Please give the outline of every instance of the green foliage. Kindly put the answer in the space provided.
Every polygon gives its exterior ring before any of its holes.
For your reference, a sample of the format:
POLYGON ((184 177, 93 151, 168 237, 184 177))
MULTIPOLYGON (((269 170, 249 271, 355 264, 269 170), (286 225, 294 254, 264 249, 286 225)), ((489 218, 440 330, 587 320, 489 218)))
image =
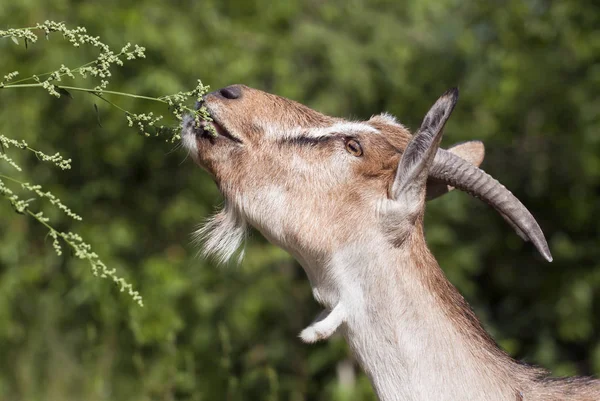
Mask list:
MULTIPOLYGON (((8 200, 16 212, 20 214, 27 214, 36 220, 48 229, 48 236, 52 238, 52 245, 57 255, 62 256, 62 247, 59 239, 65 242, 73 251, 77 258, 86 260, 91 264, 93 275, 111 279, 120 286, 121 291, 127 291, 139 305, 143 306, 142 298, 125 279, 117 276, 115 269, 109 269, 92 250, 90 245, 84 242, 80 235, 72 232, 65 232, 59 231, 49 224, 50 219, 41 212, 33 212, 29 205, 38 199, 46 199, 69 217, 78 221, 82 220, 81 216, 75 213, 50 191, 43 192, 41 185, 33 185, 27 182, 22 182, 4 174, 0 174, 0 194, 8 200), (24 200, 6 185, 4 181, 8 181, 19 185, 22 190, 28 191, 38 196, 24 200)), ((71 159, 65 159, 58 153, 52 156, 46 154, 40 151, 30 148, 25 141, 18 141, 0 135, 0 143, 5 150, 11 146, 32 151, 40 160, 52 163, 64 170, 71 169, 71 159)), ((0 153, 0 158, 18 171, 23 171, 6 153, 0 153)))
MULTIPOLYGON (((0 4, 0 18, 8 29, 46 19, 64 21, 67 26, 83 26, 109 44, 138 43, 146 48, 144 60, 116 68, 101 95, 130 114, 99 101, 94 111, 94 95, 65 88, 73 96, 50 97, 39 89, 0 90, 0 134, 40 149, 53 149, 71 159, 71 169, 62 171, 40 162, 36 154, 11 147, 5 154, 23 169, 22 173, 0 159, 0 173, 26 183, 29 176, 84 217, 77 231, 90 242, 107 266, 114 268, 145 297, 142 309, 66 255, 56 255, 45 246, 47 229, 0 202, 0 347, 0 399, 221 400, 374 400, 364 375, 349 383, 338 378, 349 354, 341 338, 313 346, 302 345, 295 337, 318 311, 304 275, 291 258, 256 235, 247 246, 247 257, 240 267, 215 268, 210 261, 197 259, 188 234, 220 202, 212 179, 164 142, 172 136, 146 137, 127 127, 127 115, 165 113, 166 103, 111 94, 111 90, 153 98, 194 86, 199 77, 216 88, 238 82, 289 97, 329 114, 362 119, 386 109, 410 127, 416 127, 433 99, 450 86, 461 86, 461 99, 446 130, 445 145, 468 139, 483 139, 488 151, 483 167, 513 191, 533 212, 546 233, 555 261, 548 265, 489 208, 464 194, 454 192, 428 205, 426 238, 451 281, 463 292, 499 343, 515 356, 551 369, 557 374, 600 374, 599 308, 600 280, 599 216, 600 158, 598 89, 600 82, 600 14, 594 1, 507 0, 500 5, 486 2, 361 0, 318 2, 295 0, 283 2, 221 0, 162 2, 157 0, 88 2, 27 0, 0 4)), ((96 46, 73 48, 69 41, 25 42, 25 35, 0 39, 0 77, 18 71, 4 82, 67 66, 82 66, 98 57, 96 46)), ((62 233, 71 225, 57 208, 43 210, 62 233)), ((95 91, 100 82, 88 87, 75 82, 74 86, 95 91)))
MULTIPOLYGON (((124 60, 134 60, 138 58, 145 58, 144 49, 136 44, 131 52, 131 43, 126 44, 119 53, 113 52, 108 45, 100 41, 99 37, 90 36, 84 27, 69 29, 65 24, 52 21, 47 21, 32 28, 12 28, 4 31, 0 30, 0 39, 11 38, 15 44, 19 44, 18 38, 24 38, 26 48, 29 42, 37 43, 38 37, 34 31, 42 31, 48 40, 50 33, 59 32, 72 45, 77 48, 86 44, 99 48, 100 52, 96 60, 75 68, 68 68, 63 64, 56 71, 40 74, 47 77, 42 81, 38 75, 16 81, 13 80, 19 75, 18 71, 9 72, 0 83, 0 89, 29 88, 39 87, 44 89, 52 96, 59 98, 63 95, 72 96, 68 90, 86 92, 95 96, 125 113, 129 127, 137 126, 138 130, 146 136, 150 136, 149 131, 154 128, 157 136, 166 131, 172 131, 169 141, 173 142, 180 139, 179 127, 169 130, 157 124, 164 116, 154 116, 153 112, 136 114, 123 109, 105 98, 105 94, 117 95, 161 102, 167 104, 178 121, 182 123, 184 111, 194 115, 196 124, 200 124, 201 120, 212 121, 206 109, 202 106, 199 110, 191 109, 185 105, 189 97, 199 99, 209 90, 199 79, 196 90, 155 98, 112 91, 105 91, 112 75, 111 69, 116 66, 124 66, 124 60), (101 79, 99 85, 92 89, 62 85, 61 81, 65 78, 75 79, 75 73, 84 79, 89 76, 101 79), (28 81, 36 81, 32 84, 22 84, 28 81)), ((121 292, 126 290, 139 305, 143 306, 142 296, 127 281, 116 274, 116 269, 109 269, 87 243, 76 233, 59 231, 50 225, 50 219, 41 212, 31 212, 30 205, 36 198, 23 200, 0 179, 0 195, 4 195, 18 214, 28 214, 48 229, 48 234, 53 240, 53 247, 58 256, 63 255, 59 239, 65 242, 73 251, 77 258, 86 260, 91 264, 93 275, 111 279, 119 285, 121 292)), ((0 143, 2 150, 0 158, 18 171, 22 171, 21 167, 3 151, 11 146, 32 151, 40 160, 52 163, 64 170, 71 168, 71 159, 65 159, 58 153, 52 156, 30 148, 24 140, 15 140, 0 134, 0 143)), ((53 193, 42 191, 41 186, 23 182, 0 173, 0 178, 20 185, 21 189, 32 192, 40 199, 45 198, 72 219, 79 221, 83 219, 67 207, 53 193)), ((99 108, 94 104, 97 113, 99 108)))

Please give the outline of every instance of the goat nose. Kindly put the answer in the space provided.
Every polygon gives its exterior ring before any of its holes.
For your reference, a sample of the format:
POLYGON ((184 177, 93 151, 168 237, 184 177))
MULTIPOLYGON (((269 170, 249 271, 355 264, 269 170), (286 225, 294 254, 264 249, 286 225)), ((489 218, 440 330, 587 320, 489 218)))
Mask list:
POLYGON ((227 87, 226 87, 219 90, 218 93, 222 96, 227 99, 237 99, 241 97, 242 95, 241 87, 238 85, 232 85, 227 87))

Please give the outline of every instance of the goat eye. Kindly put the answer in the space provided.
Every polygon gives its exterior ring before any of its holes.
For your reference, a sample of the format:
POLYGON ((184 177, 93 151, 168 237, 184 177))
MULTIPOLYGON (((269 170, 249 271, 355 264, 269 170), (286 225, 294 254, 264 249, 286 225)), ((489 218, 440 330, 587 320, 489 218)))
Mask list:
POLYGON ((359 142, 353 139, 347 139, 345 142, 345 147, 348 153, 349 153, 354 156, 359 157, 363 155, 363 150, 359 142))

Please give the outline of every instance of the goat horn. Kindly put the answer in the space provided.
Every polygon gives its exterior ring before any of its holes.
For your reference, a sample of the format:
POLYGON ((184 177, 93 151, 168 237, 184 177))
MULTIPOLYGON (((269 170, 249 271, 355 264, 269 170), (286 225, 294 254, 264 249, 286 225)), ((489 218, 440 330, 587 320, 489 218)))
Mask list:
POLYGON ((522 238, 529 239, 546 260, 552 261, 552 257, 544 235, 536 220, 522 203, 507 189, 499 182, 482 170, 450 152, 439 148, 429 172, 429 176, 442 181, 485 201, 500 213, 522 238))

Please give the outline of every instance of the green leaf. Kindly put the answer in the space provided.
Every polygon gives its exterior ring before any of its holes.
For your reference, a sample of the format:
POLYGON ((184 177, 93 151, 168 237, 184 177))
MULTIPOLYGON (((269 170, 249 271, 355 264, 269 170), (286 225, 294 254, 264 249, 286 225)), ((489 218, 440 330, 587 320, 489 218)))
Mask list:
POLYGON ((17 45, 19 45, 19 42, 17 37, 13 36, 11 38, 13 42, 17 45))

